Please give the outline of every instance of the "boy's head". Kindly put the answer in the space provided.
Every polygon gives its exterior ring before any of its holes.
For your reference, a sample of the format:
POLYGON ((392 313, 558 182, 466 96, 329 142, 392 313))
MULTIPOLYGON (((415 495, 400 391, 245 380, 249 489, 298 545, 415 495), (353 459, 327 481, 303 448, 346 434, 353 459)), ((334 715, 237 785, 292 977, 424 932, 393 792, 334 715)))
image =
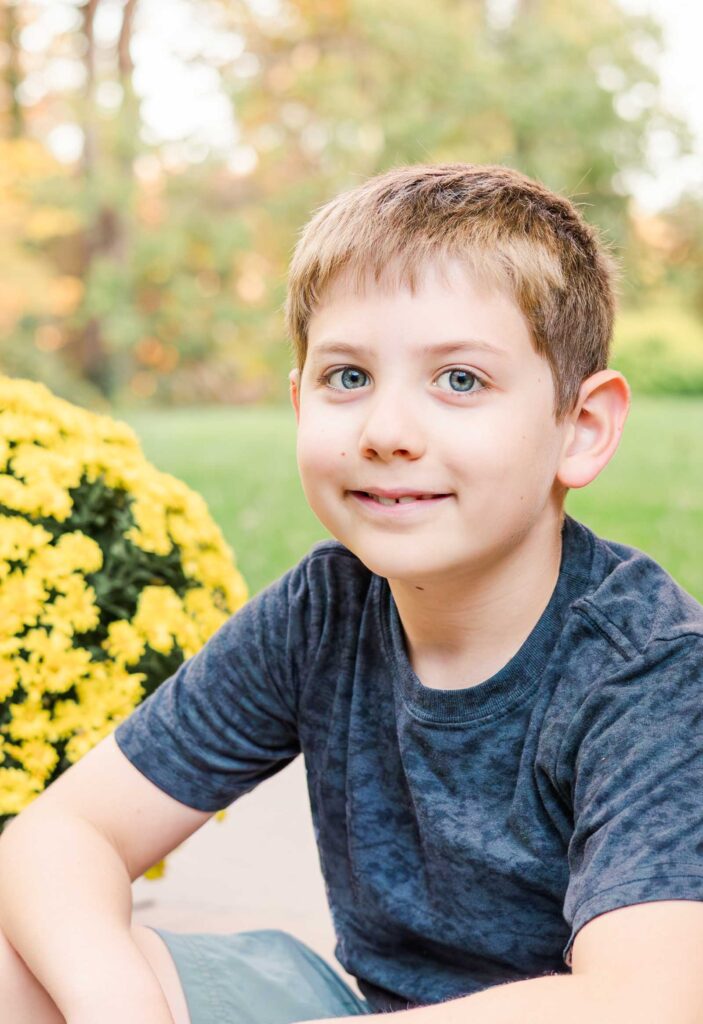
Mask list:
POLYGON ((498 166, 456 164, 402 167, 373 178, 324 205, 305 227, 291 263, 286 310, 287 326, 294 345, 298 369, 304 368, 310 320, 331 282, 343 272, 360 286, 369 274, 378 283, 390 286, 404 284, 413 289, 425 266, 453 258, 464 263, 471 276, 510 295, 527 319, 536 351, 547 360, 555 385, 555 418, 560 422, 575 405, 582 380, 607 367, 614 316, 614 264, 598 242, 597 235, 568 201, 514 170, 498 166))
POLYGON ((568 202, 507 168, 455 165, 403 168, 378 177, 324 206, 304 230, 291 266, 287 319, 297 351, 298 368, 291 373, 292 397, 298 419, 298 462, 309 505, 327 528, 375 572, 388 578, 445 579, 485 571, 531 536, 536 558, 553 539, 567 489, 588 484, 613 455, 627 411, 630 392, 622 375, 606 369, 613 316, 611 269, 594 236, 568 202))

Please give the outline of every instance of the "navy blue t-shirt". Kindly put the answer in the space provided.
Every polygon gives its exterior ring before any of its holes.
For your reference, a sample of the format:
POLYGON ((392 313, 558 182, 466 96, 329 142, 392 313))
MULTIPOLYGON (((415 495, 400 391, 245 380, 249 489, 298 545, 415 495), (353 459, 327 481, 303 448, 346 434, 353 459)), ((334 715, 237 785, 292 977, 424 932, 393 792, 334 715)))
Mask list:
POLYGON ((566 514, 559 579, 548 605, 518 653, 490 679, 462 690, 440 690, 423 686, 409 664, 402 625, 388 585, 338 542, 321 542, 293 569, 249 602, 115 731, 118 745, 137 768, 166 793, 195 809, 219 810, 304 753, 314 826, 337 938, 336 955, 377 1011, 452 999, 498 983, 567 971, 573 936, 593 917, 619 907, 660 899, 703 899, 703 608, 652 559, 633 547, 604 540, 566 514))

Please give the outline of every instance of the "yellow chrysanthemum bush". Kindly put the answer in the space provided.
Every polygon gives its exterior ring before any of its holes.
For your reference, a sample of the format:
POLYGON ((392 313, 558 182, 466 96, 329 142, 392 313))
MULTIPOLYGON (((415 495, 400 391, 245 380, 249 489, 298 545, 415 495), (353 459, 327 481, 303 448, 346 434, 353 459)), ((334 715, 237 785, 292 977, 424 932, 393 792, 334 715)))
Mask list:
POLYGON ((210 517, 204 500, 180 481, 155 469, 146 459, 130 427, 57 398, 42 384, 0 376, 0 829, 64 771, 110 732, 188 657, 196 653, 217 628, 248 599, 246 587, 220 531, 210 517))

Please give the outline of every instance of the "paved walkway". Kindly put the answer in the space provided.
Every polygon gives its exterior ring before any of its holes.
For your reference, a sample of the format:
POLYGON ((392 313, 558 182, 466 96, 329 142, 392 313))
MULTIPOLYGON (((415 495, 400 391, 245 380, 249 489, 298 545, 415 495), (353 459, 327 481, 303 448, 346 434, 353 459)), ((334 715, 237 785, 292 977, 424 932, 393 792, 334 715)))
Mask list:
POLYGON ((335 940, 318 859, 307 795, 303 760, 301 756, 288 767, 236 802, 228 811, 224 822, 210 821, 168 857, 165 878, 153 881, 140 879, 133 884, 134 922, 182 932, 227 932, 276 927, 291 932, 328 960, 353 986, 353 981, 343 972, 333 955, 335 940))

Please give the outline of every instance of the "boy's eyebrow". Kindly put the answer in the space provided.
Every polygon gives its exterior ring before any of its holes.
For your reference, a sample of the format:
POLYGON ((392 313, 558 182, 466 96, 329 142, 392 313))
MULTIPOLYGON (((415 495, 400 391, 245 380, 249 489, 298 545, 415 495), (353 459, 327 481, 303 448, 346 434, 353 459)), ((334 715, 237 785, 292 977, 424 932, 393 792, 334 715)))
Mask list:
MULTIPOLYGON (((504 357, 510 354, 505 349, 480 339, 467 338, 459 340, 451 340, 436 344, 426 344, 419 347, 418 352, 423 355, 433 355, 438 356, 449 355, 455 352, 473 349, 504 357)), ((369 346, 331 339, 313 347, 309 354, 315 357, 323 357, 336 354, 340 354, 369 357, 376 350, 369 346)))

